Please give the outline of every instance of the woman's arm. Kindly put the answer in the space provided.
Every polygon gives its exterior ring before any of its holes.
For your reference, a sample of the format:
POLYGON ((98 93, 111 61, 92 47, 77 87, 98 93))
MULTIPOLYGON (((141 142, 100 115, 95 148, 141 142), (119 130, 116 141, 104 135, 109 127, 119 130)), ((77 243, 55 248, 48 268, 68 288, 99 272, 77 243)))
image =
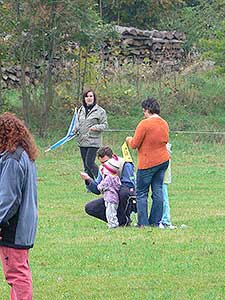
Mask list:
POLYGON ((103 131, 108 128, 107 116, 105 111, 103 108, 100 113, 99 119, 99 123, 91 127, 90 130, 95 131, 103 131))
POLYGON ((130 147, 131 148, 135 149, 140 147, 142 143, 145 136, 145 129, 143 123, 143 121, 141 121, 138 125, 135 131, 134 137, 127 137, 126 140, 127 143, 130 147))
POLYGON ((7 159, 4 164, 1 175, 0 184, 0 225, 5 224, 15 215, 18 209, 21 202, 22 196, 22 189, 24 177, 24 172, 18 162, 14 159, 7 159))

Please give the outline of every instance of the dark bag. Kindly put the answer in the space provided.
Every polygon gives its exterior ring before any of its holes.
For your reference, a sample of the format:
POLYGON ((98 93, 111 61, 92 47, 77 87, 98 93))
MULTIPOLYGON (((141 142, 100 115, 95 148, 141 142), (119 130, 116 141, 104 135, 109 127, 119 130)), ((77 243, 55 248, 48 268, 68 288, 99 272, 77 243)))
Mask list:
POLYGON ((120 225, 125 226, 129 226, 131 222, 131 221, 130 217, 131 213, 136 211, 136 197, 135 192, 133 188, 125 187, 127 186, 122 185, 119 192, 120 200, 118 209, 119 211, 119 221, 120 225))

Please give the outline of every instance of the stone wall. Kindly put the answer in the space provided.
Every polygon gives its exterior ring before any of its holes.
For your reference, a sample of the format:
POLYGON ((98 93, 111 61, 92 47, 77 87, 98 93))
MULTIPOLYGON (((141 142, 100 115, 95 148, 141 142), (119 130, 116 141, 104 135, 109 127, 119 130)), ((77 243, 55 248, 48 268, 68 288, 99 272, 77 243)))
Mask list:
POLYGON ((183 46, 185 39, 184 33, 175 31, 160 31, 154 30, 150 31, 137 29, 138 28, 117 26, 115 27, 119 37, 117 40, 107 42, 103 50, 103 54, 104 60, 110 63, 118 63, 120 64, 134 62, 163 62, 163 63, 167 62, 172 65, 173 64, 177 64, 182 58, 184 53, 183 46))
MULTIPOLYGON (((160 31, 154 30, 150 31, 137 29, 137 28, 130 27, 114 26, 118 34, 118 38, 111 41, 106 42, 102 50, 103 58, 105 62, 111 66, 116 66, 128 63, 159 63, 166 71, 177 70, 179 69, 179 65, 184 53, 183 46, 185 39, 184 33, 175 31, 160 31)), ((16 88, 20 86, 21 82, 21 68, 18 64, 11 67, 2 67, 2 79, 1 84, 3 88, 16 88)), ((26 85, 37 85, 42 76, 40 70, 40 65, 36 65, 31 69, 27 68, 25 74, 25 79, 26 85)), ((50 70, 56 75, 61 69, 71 67, 71 63, 63 61, 60 57, 56 57, 50 70)))

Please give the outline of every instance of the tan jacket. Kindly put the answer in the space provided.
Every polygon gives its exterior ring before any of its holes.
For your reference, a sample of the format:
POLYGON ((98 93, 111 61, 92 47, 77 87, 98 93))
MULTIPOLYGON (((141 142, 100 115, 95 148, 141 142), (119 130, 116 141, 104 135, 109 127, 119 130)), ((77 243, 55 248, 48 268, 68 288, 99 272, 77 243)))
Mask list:
POLYGON ((78 138, 78 145, 81 147, 101 147, 102 145, 102 132, 108 127, 106 111, 100 106, 97 103, 86 116, 85 110, 84 106, 81 106, 78 111, 77 116, 75 123, 75 134, 77 134, 78 138), (90 131, 90 127, 94 127, 97 131, 90 131))

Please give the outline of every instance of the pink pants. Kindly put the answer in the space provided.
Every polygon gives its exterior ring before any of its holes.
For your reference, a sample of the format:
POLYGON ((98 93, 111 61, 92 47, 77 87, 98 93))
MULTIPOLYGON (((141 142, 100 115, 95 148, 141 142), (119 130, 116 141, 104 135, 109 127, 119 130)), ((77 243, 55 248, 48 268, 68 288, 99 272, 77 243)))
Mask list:
POLYGON ((28 249, 17 249, 6 247, 0 246, 0 254, 2 262, 3 268, 4 273, 6 280, 11 287, 10 294, 10 300, 32 300, 32 278, 28 260, 28 249))

